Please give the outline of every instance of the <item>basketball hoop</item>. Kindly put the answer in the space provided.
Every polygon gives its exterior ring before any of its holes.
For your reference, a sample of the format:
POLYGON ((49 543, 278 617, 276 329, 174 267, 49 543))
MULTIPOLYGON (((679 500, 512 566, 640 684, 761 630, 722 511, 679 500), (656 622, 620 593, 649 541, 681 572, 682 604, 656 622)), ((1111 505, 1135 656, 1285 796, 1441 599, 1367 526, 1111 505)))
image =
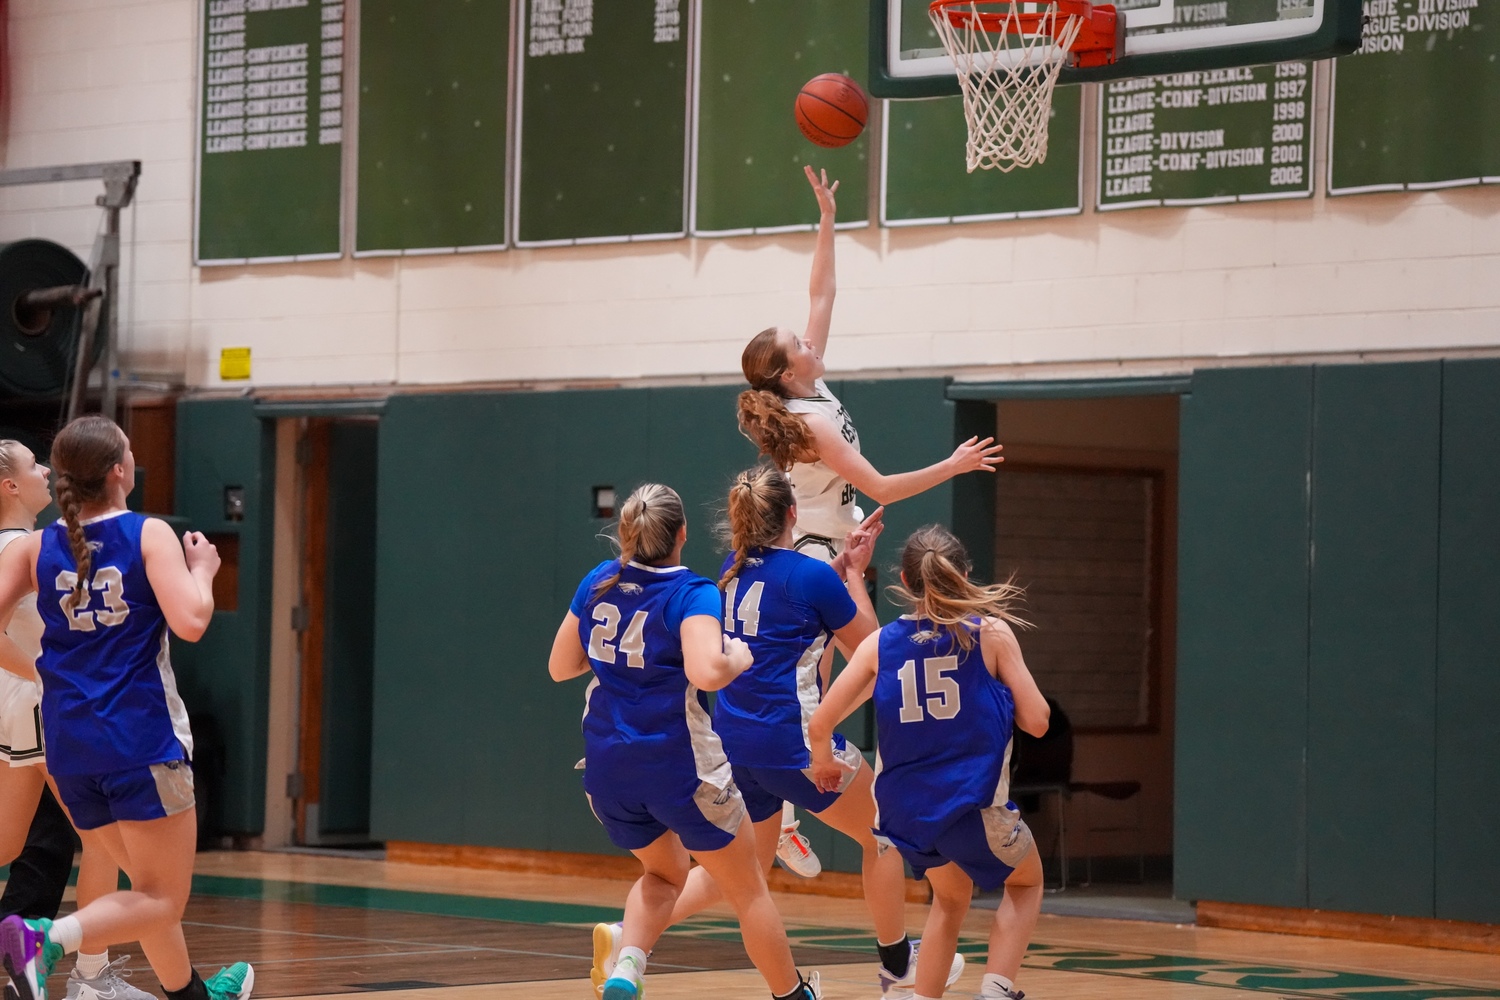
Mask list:
POLYGON ((1009 170, 1043 162, 1047 152, 1048 125, 1054 91, 1062 66, 1089 67, 1113 64, 1123 47, 1124 20, 1110 4, 1093 5, 1089 0, 932 0, 928 12, 945 49, 957 67, 968 128, 967 168, 1009 170))

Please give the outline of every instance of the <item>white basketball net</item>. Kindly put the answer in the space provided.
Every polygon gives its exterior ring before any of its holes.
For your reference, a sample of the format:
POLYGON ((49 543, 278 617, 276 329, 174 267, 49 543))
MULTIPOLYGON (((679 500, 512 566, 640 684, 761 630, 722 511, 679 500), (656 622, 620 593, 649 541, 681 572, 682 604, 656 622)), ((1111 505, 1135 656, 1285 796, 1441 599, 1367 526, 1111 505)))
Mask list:
POLYGON ((974 0, 968 4, 963 26, 954 25, 944 10, 930 10, 930 17, 945 48, 957 66, 968 130, 967 170, 997 169, 1003 172, 1043 162, 1047 153, 1048 125, 1054 90, 1061 69, 1084 20, 1077 14, 1060 14, 1056 2, 1023 3, 1018 0, 974 0), (980 6, 989 15, 1004 18, 997 30, 986 30, 980 22, 980 6), (1029 26, 1019 17, 1027 9, 1029 26))

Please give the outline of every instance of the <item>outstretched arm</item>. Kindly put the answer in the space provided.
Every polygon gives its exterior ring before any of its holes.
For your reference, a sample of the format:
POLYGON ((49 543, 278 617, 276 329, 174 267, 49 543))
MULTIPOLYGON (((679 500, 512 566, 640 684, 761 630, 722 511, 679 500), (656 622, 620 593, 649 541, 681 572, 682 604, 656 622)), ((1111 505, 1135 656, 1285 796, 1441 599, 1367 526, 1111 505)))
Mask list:
POLYGON ((888 505, 923 492, 956 476, 971 471, 992 471, 1003 459, 999 454, 1004 446, 993 443, 993 438, 971 438, 959 447, 947 459, 918 470, 888 475, 881 473, 849 443, 832 423, 820 414, 799 414, 813 434, 820 459, 859 491, 882 505, 888 505))
POLYGON ((825 356, 836 289, 834 250, 834 229, 836 213, 835 194, 840 182, 828 183, 826 171, 815 173, 811 165, 806 165, 805 172, 819 203, 821 214, 813 260, 810 284, 810 315, 803 339, 820 358, 825 356))

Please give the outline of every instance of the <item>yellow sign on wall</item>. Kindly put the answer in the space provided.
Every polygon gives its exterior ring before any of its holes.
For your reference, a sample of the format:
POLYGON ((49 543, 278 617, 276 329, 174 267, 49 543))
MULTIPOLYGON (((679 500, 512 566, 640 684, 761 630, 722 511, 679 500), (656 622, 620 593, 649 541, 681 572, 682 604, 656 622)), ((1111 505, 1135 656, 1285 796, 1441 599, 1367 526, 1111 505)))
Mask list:
POLYGON ((228 381, 249 380, 251 376, 251 347, 228 347, 221 349, 219 371, 221 380, 228 381))

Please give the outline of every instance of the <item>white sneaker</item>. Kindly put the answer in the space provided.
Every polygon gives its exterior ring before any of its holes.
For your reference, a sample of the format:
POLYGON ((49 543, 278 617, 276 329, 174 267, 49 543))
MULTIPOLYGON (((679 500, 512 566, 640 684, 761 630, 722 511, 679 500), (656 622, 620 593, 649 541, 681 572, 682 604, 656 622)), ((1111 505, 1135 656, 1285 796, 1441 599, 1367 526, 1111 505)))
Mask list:
POLYGON ((812 879, 821 873, 821 863, 817 855, 812 850, 808 840, 797 832, 801 821, 796 821, 782 827, 777 850, 777 861, 786 869, 799 876, 812 879))
POLYGON ((804 980, 805 988, 804 992, 810 1000, 823 1000, 823 994, 821 989, 820 976, 820 972, 814 971, 804 980))
POLYGON ((617 963, 622 944, 623 926, 619 923, 599 923, 594 926, 592 937, 593 945, 593 965, 591 969, 591 979, 597 996, 602 997, 605 982, 610 978, 617 963))
MULTIPOLYGON (((915 995, 915 986, 919 945, 920 939, 910 941, 911 949, 906 975, 897 978, 882 966, 878 970, 878 976, 882 991, 882 1000, 911 1000, 915 995)), ((955 952, 946 985, 951 987, 961 976, 967 962, 962 954, 955 952)))
POLYGON ((111 962, 93 979, 83 977, 75 967, 68 977, 66 996, 67 1000, 157 1000, 151 994, 134 987, 124 980, 131 974, 125 967, 129 963, 131 955, 122 955, 111 962))

